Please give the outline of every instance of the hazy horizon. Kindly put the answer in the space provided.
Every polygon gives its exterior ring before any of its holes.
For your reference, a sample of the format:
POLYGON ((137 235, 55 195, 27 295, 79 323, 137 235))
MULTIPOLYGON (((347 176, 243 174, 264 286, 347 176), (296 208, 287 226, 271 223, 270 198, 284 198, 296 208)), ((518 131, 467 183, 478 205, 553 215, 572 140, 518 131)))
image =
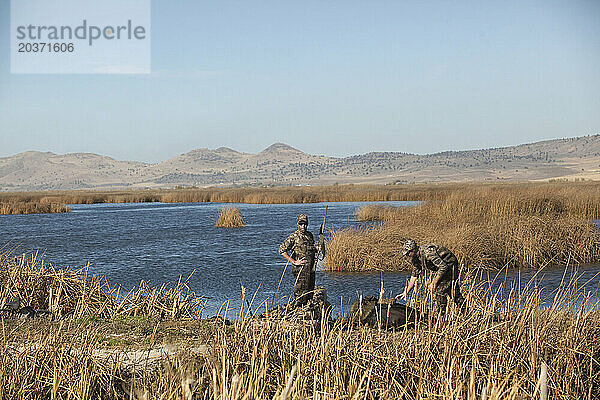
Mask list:
MULTIPOLYGON (((155 163, 198 148, 228 147, 241 152, 256 153, 278 141, 308 153, 342 157, 376 151, 391 151, 419 154, 504 147, 553 139, 584 136, 600 132, 600 2, 588 0, 510 1, 499 3, 433 1, 418 3, 344 1, 323 3, 314 0, 301 3, 223 1, 218 3, 152 1, 151 48, 152 74, 113 74, 10 74, 9 40, 0 40, 0 82, 0 158, 31 150, 48 151, 58 154, 88 152, 119 159, 155 163)), ((10 37, 10 2, 0 2, 0 37, 10 37)))

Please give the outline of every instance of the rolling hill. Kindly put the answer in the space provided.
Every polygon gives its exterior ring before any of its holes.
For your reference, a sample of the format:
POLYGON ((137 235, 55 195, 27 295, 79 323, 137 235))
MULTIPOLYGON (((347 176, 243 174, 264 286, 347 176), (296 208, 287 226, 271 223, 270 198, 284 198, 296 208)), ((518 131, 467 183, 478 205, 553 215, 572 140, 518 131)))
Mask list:
POLYGON ((312 155, 282 143, 276 143, 256 154, 245 153, 223 147, 212 149, 200 148, 156 164, 133 161, 121 161, 105 156, 89 153, 74 153, 61 155, 48 152, 29 151, 0 159, 0 191, 13 191, 122 188, 149 188, 183 186, 296 185, 346 183, 400 183, 423 182, 524 180, 571 179, 600 179, 600 134, 582 137, 550 140, 508 147, 476 150, 445 152, 421 155, 398 152, 374 152, 342 158, 312 155))

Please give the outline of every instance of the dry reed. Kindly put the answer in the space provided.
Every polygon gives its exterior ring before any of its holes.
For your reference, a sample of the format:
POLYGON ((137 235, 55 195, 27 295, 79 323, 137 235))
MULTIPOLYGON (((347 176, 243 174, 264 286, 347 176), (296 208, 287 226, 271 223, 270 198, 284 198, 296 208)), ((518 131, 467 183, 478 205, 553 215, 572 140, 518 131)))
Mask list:
POLYGON ((16 201, 12 201, 4 202, 0 202, 0 215, 30 214, 49 213, 64 213, 72 211, 69 207, 62 203, 58 202, 48 202, 43 200, 39 201, 16 201))
POLYGON ((408 201, 443 200, 454 194, 479 191, 486 193, 495 193, 501 196, 511 196, 516 202, 512 205, 503 202, 503 207, 522 207, 521 199, 538 199, 533 203, 529 203, 526 207, 545 207, 544 199, 557 199, 566 204, 570 214, 590 219, 600 217, 600 182, 540 182, 536 183, 454 183, 432 184, 386 185, 352 185, 269 187, 161 189, 139 190, 87 191, 0 192, 0 202, 20 201, 29 202, 56 202, 64 204, 118 203, 141 202, 208 202, 270 204, 357 201, 408 201))
POLYGON ((241 213, 239 209, 235 207, 224 207, 221 211, 215 224, 216 227, 233 228, 237 228, 245 226, 241 213))
POLYGON ((455 253, 461 264, 467 267, 499 268, 507 266, 538 268, 550 264, 595 262, 600 258, 600 237, 597 229, 589 219, 597 215, 600 198, 597 192, 584 192, 576 194, 569 191, 549 191, 542 187, 529 188, 525 186, 518 190, 513 186, 489 186, 466 189, 452 193, 442 200, 430 200, 415 208, 370 206, 359 208, 356 219, 385 221, 381 226, 343 229, 333 232, 328 245, 327 269, 335 271, 404 270, 411 268, 401 254, 402 243, 408 238, 412 238, 423 244, 434 243, 445 245, 455 253))
MULTIPOLYGON (((220 324, 208 324, 200 343, 194 338, 171 354, 163 353, 157 360, 144 362, 135 367, 126 362, 126 348, 121 353, 99 351, 100 343, 96 335, 104 328, 82 330, 78 335, 67 335, 68 330, 79 329, 68 320, 45 327, 31 324, 21 325, 18 329, 25 330, 17 343, 11 339, 12 322, 3 320, 3 334, 0 338, 0 397, 9 399, 60 398, 85 399, 175 398, 222 399, 274 399, 278 398, 301 399, 420 399, 424 398, 510 400, 539 399, 539 374, 542 364, 547 365, 549 392, 552 399, 597 399, 600 387, 600 351, 597 340, 600 330, 600 311, 594 311, 575 280, 564 285, 545 309, 540 309, 540 293, 532 289, 510 290, 507 298, 469 277, 464 292, 467 296, 468 314, 462 315, 452 308, 444 319, 427 318, 413 330, 394 332, 355 326, 343 320, 330 323, 294 325, 277 319, 240 319, 231 327, 220 324), (192 352, 200 344, 207 346, 204 353, 192 352)), ((412 305, 427 313, 431 302, 425 291, 418 290, 410 300, 412 305)))
POLYGON ((355 212, 355 216, 356 220, 364 222, 369 221, 386 221, 393 220, 397 219, 396 211, 397 207, 388 206, 384 205, 374 205, 372 204, 359 207, 355 212))
POLYGON ((89 274, 89 265, 79 269, 59 269, 33 257, 29 258, 25 256, 13 257, 7 254, 0 254, 0 306, 19 296, 22 303, 37 309, 49 310, 56 319, 67 316, 76 317, 91 315, 101 318, 111 318, 117 316, 134 316, 141 315, 168 318, 186 319, 200 318, 203 306, 203 299, 190 290, 186 280, 181 280, 173 287, 162 286, 158 288, 152 288, 145 281, 141 281, 138 288, 124 293, 118 285, 110 285, 105 277, 89 274))
POLYGON ((127 190, 95 191, 83 190, 65 191, 25 192, 8 192, 0 193, 0 201, 38 201, 45 199, 70 204, 118 203, 145 202, 210 202, 268 204, 330 202, 345 201, 372 201, 405 200, 432 198, 437 198, 456 189, 456 184, 437 184, 435 185, 356 185, 310 186, 222 188, 157 189, 145 190, 127 190))

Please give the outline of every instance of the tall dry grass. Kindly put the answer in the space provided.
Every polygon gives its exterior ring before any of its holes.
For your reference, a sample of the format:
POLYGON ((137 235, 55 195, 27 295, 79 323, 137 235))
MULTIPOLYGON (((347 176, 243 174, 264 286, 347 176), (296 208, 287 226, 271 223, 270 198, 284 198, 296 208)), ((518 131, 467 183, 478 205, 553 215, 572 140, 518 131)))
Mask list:
POLYGON ((225 188, 204 188, 133 190, 118 190, 100 191, 92 190, 29 192, 8 192, 0 193, 0 201, 39 201, 44 198, 69 204, 118 203, 141 202, 210 202, 268 204, 329 202, 344 201, 372 201, 405 200, 432 198, 437 198, 456 189, 457 184, 429 184, 425 185, 354 185, 263 187, 225 188))
MULTIPOLYGON (((65 398, 78 399, 420 399, 424 398, 509 400, 536 399, 540 396, 539 375, 542 364, 547 364, 550 399, 597 399, 600 387, 600 350, 597 340, 600 330, 600 312, 591 310, 589 302, 575 281, 568 282, 556 293, 552 302, 545 309, 540 309, 540 293, 532 289, 510 290, 508 298, 472 278, 466 287, 468 313, 464 315, 453 309, 442 319, 426 318, 412 330, 395 332, 362 327, 345 320, 319 324, 295 324, 275 319, 240 318, 233 326, 207 324, 201 341, 193 337, 170 353, 161 353, 155 361, 141 356, 141 362, 132 364, 127 350, 104 352, 97 335, 104 327, 86 328, 75 336, 66 332, 81 329, 69 318, 55 324, 20 324, 18 329, 25 330, 16 343, 10 333, 18 326, 2 319, 3 333, 0 337, 0 397, 9 399, 65 398), (204 353, 192 351, 200 345, 206 345, 204 353)), ((431 302, 426 291, 417 290, 410 300, 412 305, 428 312, 431 302)), ((135 353, 142 356, 153 350, 149 344, 147 350, 135 353)))
POLYGON ((462 265, 469 267, 498 268, 509 266, 538 268, 548 264, 555 264, 595 262, 600 259, 600 235, 590 218, 596 218, 600 204, 600 194, 593 191, 550 190, 546 187, 489 186, 485 187, 474 187, 455 192, 440 200, 430 200, 415 208, 368 206, 357 209, 357 219, 384 221, 382 226, 343 229, 333 232, 328 244, 327 269, 334 271, 399 270, 410 269, 409 263, 401 256, 401 248, 406 239, 411 238, 422 244, 435 243, 444 245, 454 252, 462 265))
MULTIPOLYGON (((469 192, 495 193, 502 196, 510 196, 515 200, 514 204, 503 203, 501 207, 508 207, 506 212, 514 212, 513 207, 522 207, 522 199, 557 199, 567 203, 569 212, 587 218, 600 218, 600 182, 549 182, 545 183, 461 183, 394 185, 352 185, 268 187, 159 189, 146 190, 76 191, 17 192, 0 192, 0 202, 18 201, 31 202, 47 201, 70 204, 115 203, 138 202, 210 202, 266 204, 303 203, 351 201, 410 201, 443 200, 453 195, 469 192)), ((545 207, 544 200, 539 203, 528 203, 527 207, 545 207)))
POLYGON ((41 200, 43 201, 18 201, 0 202, 0 215, 32 214, 47 213, 64 213, 69 212, 72 210, 63 203, 57 202, 49 202, 41 200))
POLYGON ((355 213, 355 217, 357 221, 365 222, 372 221, 385 221, 396 220, 398 217, 397 212, 397 207, 392 206, 382 205, 369 204, 358 208, 355 213))
POLYGON ((191 319, 200 318, 203 307, 203 298, 190 291, 186 280, 179 280, 175 286, 171 287, 166 286, 152 287, 142 280, 138 288, 130 291, 124 291, 117 285, 111 285, 105 277, 89 274, 89 265, 78 269, 59 268, 32 257, 21 256, 17 258, 5 253, 0 255, 0 306, 17 297, 21 298, 21 303, 37 309, 50 311, 55 318, 93 315, 100 318, 112 318, 118 316, 133 316, 142 315, 165 318, 191 319))
POLYGON ((215 224, 216 227, 235 228, 244 227, 245 225, 241 212, 237 207, 226 207, 222 208, 215 224))

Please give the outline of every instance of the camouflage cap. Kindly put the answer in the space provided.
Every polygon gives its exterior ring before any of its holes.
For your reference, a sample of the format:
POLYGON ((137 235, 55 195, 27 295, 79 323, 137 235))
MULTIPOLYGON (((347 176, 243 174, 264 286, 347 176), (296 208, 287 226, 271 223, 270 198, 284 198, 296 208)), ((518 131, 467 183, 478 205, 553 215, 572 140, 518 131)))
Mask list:
POLYGON ((403 255, 405 256, 411 251, 417 249, 417 245, 416 241, 410 239, 406 241, 403 247, 404 251, 403 250, 403 255))
POLYGON ((304 223, 308 224, 308 218, 306 214, 299 214, 297 218, 297 223, 300 224, 300 222, 306 222, 304 223))

